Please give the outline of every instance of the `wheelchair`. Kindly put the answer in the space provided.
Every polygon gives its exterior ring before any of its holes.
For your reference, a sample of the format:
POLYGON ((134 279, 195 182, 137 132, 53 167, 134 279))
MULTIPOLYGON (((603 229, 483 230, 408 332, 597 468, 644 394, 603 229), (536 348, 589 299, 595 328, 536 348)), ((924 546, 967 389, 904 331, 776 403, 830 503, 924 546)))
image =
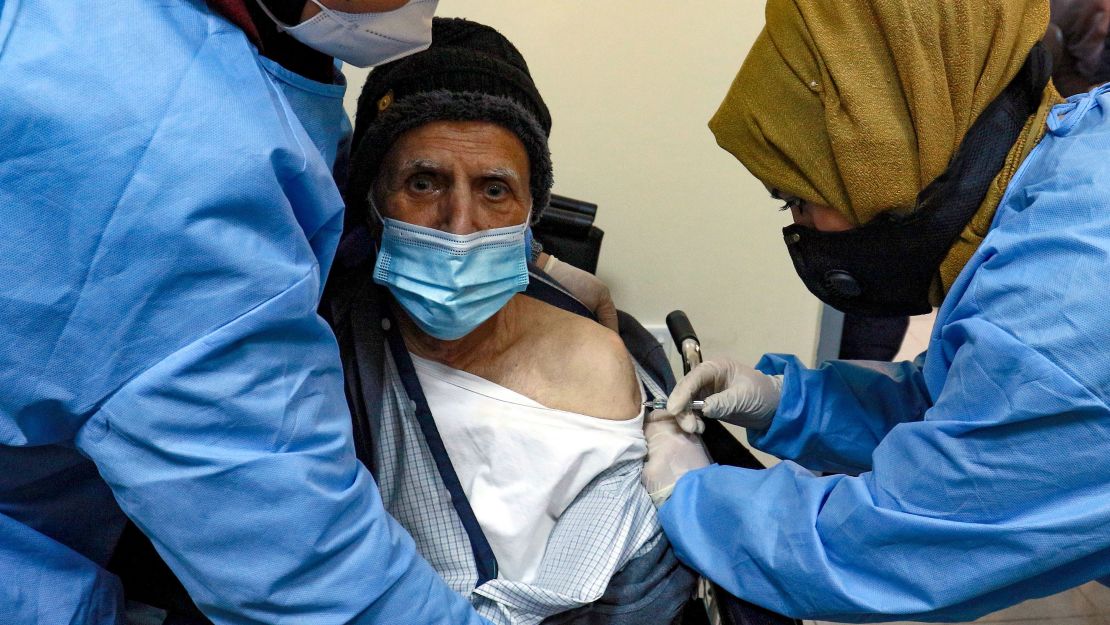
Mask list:
MULTIPOLYGON (((127 598, 166 613, 160 625, 207 625, 211 623, 197 608, 177 579, 156 553, 148 540, 134 525, 129 522, 108 568, 122 579, 127 598)), ((596 272, 604 233, 594 225, 597 205, 554 195, 551 205, 533 229, 535 236, 548 252, 566 262, 592 273, 596 272)), ((732 596, 707 580, 698 579, 696 595, 687 602, 672 625, 802 625, 799 621, 776 614, 732 596)), ((675 385, 675 379, 663 347, 641 324, 628 314, 621 312, 619 318, 621 337, 632 356, 662 389, 669 392, 675 385)), ((703 439, 712 459, 717 463, 761 470, 764 466, 719 423, 708 421, 703 439)), ((700 362, 700 343, 685 313, 677 311, 668 316, 667 323, 687 371, 700 362)), ((585 315, 591 314, 567 292, 538 272, 528 293, 561 308, 585 315)), ((364 434, 359 426, 361 420, 354 410, 356 450, 365 450, 364 434)), ((567 623, 597 624, 596 619, 572 620, 567 623)), ((360 459, 370 467, 368 456, 359 452, 360 459)))

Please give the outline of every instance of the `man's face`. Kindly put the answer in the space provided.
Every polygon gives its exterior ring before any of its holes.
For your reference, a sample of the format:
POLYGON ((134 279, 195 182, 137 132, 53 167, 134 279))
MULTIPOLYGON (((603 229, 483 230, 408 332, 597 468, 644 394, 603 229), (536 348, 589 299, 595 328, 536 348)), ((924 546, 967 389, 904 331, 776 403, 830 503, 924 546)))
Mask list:
POLYGON ((392 146, 381 167, 379 209, 384 217, 460 235, 496 228, 521 225, 527 217, 531 206, 529 161, 525 147, 517 136, 499 125, 485 122, 432 122, 406 132, 392 146))

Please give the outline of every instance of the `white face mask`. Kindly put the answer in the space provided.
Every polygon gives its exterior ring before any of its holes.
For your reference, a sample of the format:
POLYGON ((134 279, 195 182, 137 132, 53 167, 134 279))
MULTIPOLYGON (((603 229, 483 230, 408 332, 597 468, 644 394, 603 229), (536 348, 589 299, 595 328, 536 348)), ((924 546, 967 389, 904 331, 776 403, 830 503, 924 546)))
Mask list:
POLYGON ((431 25, 438 0, 412 0, 400 8, 388 12, 370 13, 346 13, 327 8, 318 0, 310 0, 320 8, 320 13, 302 23, 292 26, 280 22, 270 11, 263 0, 257 0, 260 6, 280 29, 307 46, 356 66, 365 67, 380 65, 428 48, 431 43, 431 25))

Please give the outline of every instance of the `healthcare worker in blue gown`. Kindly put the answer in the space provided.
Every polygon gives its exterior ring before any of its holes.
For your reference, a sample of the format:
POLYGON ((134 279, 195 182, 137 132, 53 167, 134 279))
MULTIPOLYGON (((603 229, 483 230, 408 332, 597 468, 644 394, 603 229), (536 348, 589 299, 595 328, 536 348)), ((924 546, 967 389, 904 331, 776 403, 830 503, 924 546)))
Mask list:
POLYGON ((1110 575, 1110 85, 1062 101, 1049 81, 1047 54, 1038 43, 1048 24, 1047 0, 768 0, 765 25, 710 127, 719 141, 792 210, 796 223, 784 231, 785 242, 800 277, 819 298, 843 310, 866 314, 920 314, 940 305, 927 353, 913 363, 828 362, 813 370, 793 356, 768 355, 753 369, 731 359, 709 362, 691 372, 670 397, 669 410, 686 430, 697 431, 699 416, 680 409, 697 393, 709 395, 703 416, 744 425, 752 444, 786 460, 766 472, 713 466, 683 476, 659 515, 679 558, 741 598, 794 617, 848 622, 965 620, 1110 575))
MULTIPOLYGON (((0 0, 0 411, 0 624, 123 623, 120 583, 103 569, 127 516, 144 531, 205 613, 216 623, 478 624, 484 622, 417 556, 411 538, 384 512, 374 482, 355 458, 335 341, 315 309, 340 231, 342 206, 330 166, 345 125, 341 85, 313 82, 260 55, 243 0, 90 1, 0 0)), ((305 9, 317 16, 287 33, 329 55, 364 65, 384 61, 428 45, 434 2, 415 0, 390 13, 373 13, 405 2, 343 2, 347 14, 334 13, 325 2, 305 9)))

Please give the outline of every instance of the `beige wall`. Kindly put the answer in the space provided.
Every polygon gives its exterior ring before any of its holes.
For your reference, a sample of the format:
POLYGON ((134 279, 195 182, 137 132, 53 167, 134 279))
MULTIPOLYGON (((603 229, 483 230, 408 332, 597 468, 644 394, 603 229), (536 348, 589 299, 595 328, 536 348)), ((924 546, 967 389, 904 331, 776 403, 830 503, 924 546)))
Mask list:
MULTIPOLYGON (((731 355, 753 363, 766 351, 791 352, 811 361, 815 347, 819 306, 799 282, 791 267, 779 230, 788 221, 758 182, 715 143, 706 125, 763 23, 761 0, 704 0, 692 3, 653 0, 441 0, 438 15, 468 17, 497 27, 521 49, 553 115, 552 145, 557 193, 600 204, 598 224, 606 232, 599 273, 611 286, 617 304, 647 324, 660 324, 671 309, 685 308, 699 333, 707 356, 731 355)), ((351 112, 366 72, 353 70, 348 101, 351 112)))

